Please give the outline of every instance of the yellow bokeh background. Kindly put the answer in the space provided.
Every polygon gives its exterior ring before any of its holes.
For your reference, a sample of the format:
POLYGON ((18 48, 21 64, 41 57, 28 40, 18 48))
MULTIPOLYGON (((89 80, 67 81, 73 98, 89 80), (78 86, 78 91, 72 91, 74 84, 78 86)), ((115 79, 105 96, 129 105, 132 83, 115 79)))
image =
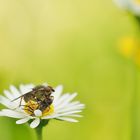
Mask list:
MULTIPOLYGON (((86 104, 86 108, 83 112, 84 117, 79 119, 80 123, 74 123, 62 122, 54 120, 50 121, 49 125, 43 129, 43 134, 44 140, 72 140, 131 140, 132 122, 131 116, 132 112, 131 108, 133 95, 133 75, 132 62, 123 58, 118 52, 116 45, 118 39, 126 35, 134 35, 137 29, 135 24, 127 14, 118 9, 112 1, 108 0, 86 0, 88 1, 80 0, 53 0, 49 1, 43 0, 39 1, 35 0, 1 0, 0 3, 0 91, 2 95, 4 89, 8 89, 9 85, 13 84, 17 86, 21 83, 31 83, 38 84, 46 82, 55 87, 59 84, 64 84, 64 92, 79 92, 77 99, 86 104)), ((32 140, 36 139, 34 130, 30 129, 27 125, 16 125, 14 119, 4 117, 0 117, 0 140, 23 140, 28 139, 32 140)), ((137 117, 140 117, 140 111, 137 117)), ((140 124, 140 119, 139 120, 138 124, 140 124)))

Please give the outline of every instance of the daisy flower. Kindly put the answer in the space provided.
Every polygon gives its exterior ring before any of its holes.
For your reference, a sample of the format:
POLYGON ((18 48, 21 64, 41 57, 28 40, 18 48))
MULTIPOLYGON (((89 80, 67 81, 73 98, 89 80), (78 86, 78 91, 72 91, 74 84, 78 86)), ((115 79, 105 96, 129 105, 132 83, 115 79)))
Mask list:
POLYGON ((35 86, 36 85, 31 84, 23 85, 23 84, 19 86, 19 89, 12 85, 10 86, 10 90, 4 90, 4 92, 5 96, 0 95, 0 103, 6 107, 8 109, 2 109, 0 112, 0 116, 5 116, 18 119, 16 122, 16 124, 22 124, 28 122, 30 123, 30 127, 33 128, 35 128, 39 126, 39 124, 45 120, 48 122, 51 119, 56 119, 64 121, 73 122, 77 122, 79 121, 73 118, 78 117, 82 117, 78 113, 82 112, 82 108, 83 109, 85 105, 80 103, 79 101, 73 101, 73 100, 77 95, 77 93, 69 94, 70 93, 62 94, 63 88, 63 87, 64 86, 60 85, 53 89, 56 91, 52 93, 52 95, 54 98, 52 104, 48 107, 46 108, 42 111, 38 109, 38 103, 32 100, 25 102, 24 99, 18 98, 24 94, 29 92, 32 91, 35 86), (13 100, 17 98, 19 99, 15 100, 13 100), (20 106, 20 102, 21 100, 21 104, 20 106))
POLYGON ((137 16, 140 16, 140 0, 114 0, 115 3, 121 8, 132 13, 137 16))

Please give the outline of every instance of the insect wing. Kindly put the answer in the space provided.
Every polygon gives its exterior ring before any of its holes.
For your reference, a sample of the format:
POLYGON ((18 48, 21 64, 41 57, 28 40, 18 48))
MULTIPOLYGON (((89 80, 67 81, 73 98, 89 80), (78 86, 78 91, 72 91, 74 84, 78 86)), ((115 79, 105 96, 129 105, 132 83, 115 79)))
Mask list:
POLYGON ((29 92, 24 94, 12 100, 11 102, 18 100, 18 99, 23 97, 28 94, 31 94, 33 92, 31 91, 29 92))

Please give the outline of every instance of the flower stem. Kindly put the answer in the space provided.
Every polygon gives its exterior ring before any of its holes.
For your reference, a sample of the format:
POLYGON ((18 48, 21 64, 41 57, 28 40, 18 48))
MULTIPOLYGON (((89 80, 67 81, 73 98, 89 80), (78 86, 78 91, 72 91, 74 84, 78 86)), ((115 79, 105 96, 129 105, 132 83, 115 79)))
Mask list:
MULTIPOLYGON (((132 116, 131 114, 132 124, 132 132, 131 139, 134 140, 138 140, 139 138, 139 134, 138 119, 138 101, 139 103, 138 98, 139 95, 138 90, 138 79, 139 81, 138 76, 137 65, 133 62, 132 66, 133 72, 133 91, 132 106, 131 110, 132 116)), ((138 16, 134 16, 134 21, 135 19, 138 28, 136 28, 136 33, 139 38, 140 34, 140 17, 138 16)), ((134 52, 134 56, 135 58, 135 54, 134 52)))
POLYGON ((46 119, 42 120, 41 121, 38 127, 36 128, 35 128, 37 136, 37 140, 43 140, 42 135, 43 126, 44 128, 49 122, 49 120, 44 120, 46 119))
POLYGON ((43 126, 39 126, 36 128, 37 140, 42 140, 42 134, 43 126))
POLYGON ((137 68, 135 64, 133 64, 133 92, 132 105, 132 109, 131 107, 132 111, 131 114, 132 112, 131 120, 132 118, 132 135, 131 139, 134 140, 138 140, 138 133, 139 135, 138 128, 138 90, 137 92, 138 84, 137 86, 138 82, 138 78, 137 75, 138 77, 137 72, 137 68))

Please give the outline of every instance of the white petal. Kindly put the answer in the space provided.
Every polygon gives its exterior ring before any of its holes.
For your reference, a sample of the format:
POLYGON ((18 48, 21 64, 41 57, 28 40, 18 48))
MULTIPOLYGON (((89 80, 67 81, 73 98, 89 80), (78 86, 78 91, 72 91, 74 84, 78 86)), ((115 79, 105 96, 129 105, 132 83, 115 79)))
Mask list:
POLYGON ((74 106, 80 104, 80 101, 76 101, 69 103, 68 106, 74 106))
POLYGON ((0 95, 0 103, 7 107, 7 108, 12 109, 16 108, 16 104, 12 103, 10 100, 5 97, 0 95))
POLYGON ((10 88, 11 91, 15 98, 19 97, 20 96, 22 95, 20 93, 15 86, 11 85, 10 88))
POLYGON ((62 109, 57 109, 56 111, 60 113, 60 112, 64 112, 73 111, 84 109, 83 108, 86 106, 82 105, 77 106, 79 105, 71 107, 66 107, 62 109))
POLYGON ((54 114, 55 115, 50 115, 42 117, 41 119, 52 119, 58 117, 56 116, 60 117, 59 116, 54 114))
POLYGON ((73 107, 80 104, 80 102, 78 101, 73 101, 75 102, 66 103, 66 105, 64 104, 63 103, 58 106, 54 105, 54 106, 56 110, 65 108, 69 107, 73 107))
POLYGON ((36 86, 33 84, 27 84, 23 86, 27 87, 26 88, 30 90, 34 88, 36 86))
POLYGON ((121 8, 125 8, 123 9, 128 8, 128 2, 127 1, 129 0, 112 0, 121 8))
POLYGON ((62 105, 57 106, 57 108, 72 107, 80 104, 80 102, 78 101, 73 101, 75 102, 71 102, 65 105, 66 106, 62 105))
POLYGON ((34 89, 34 85, 33 84, 25 85, 21 84, 20 86, 20 90, 22 94, 24 94, 31 91, 32 89, 33 87, 34 89))
POLYGON ((37 118, 33 121, 32 122, 30 125, 31 128, 35 128, 40 124, 40 120, 41 119, 37 118))
POLYGON ((69 102, 73 100, 77 95, 77 93, 72 93, 74 94, 71 94, 69 98, 66 100, 65 101, 65 102, 69 102))
MULTIPOLYGON (((56 106, 57 106, 61 105, 66 99, 70 97, 70 94, 66 94, 62 95, 59 99, 56 100, 58 101, 52 103, 56 106)), ((55 100, 55 97, 54 98, 55 100)))
POLYGON ((63 90, 63 86, 61 85, 60 85, 55 88, 55 92, 53 92, 54 100, 53 102, 55 103, 57 101, 61 94, 63 90))
POLYGON ((4 115, 2 111, 0 111, 0 116, 4 116, 4 115))
POLYGON ((67 116, 71 117, 84 117, 82 115, 74 114, 70 115, 67 116))
POLYGON ((75 93, 70 95, 68 96, 70 97, 64 97, 66 98, 62 97, 66 94, 64 94, 56 104, 56 106, 55 104, 56 108, 59 108, 64 107, 70 103, 70 101, 74 99, 77 95, 77 93, 75 93), (65 99, 62 99, 63 98, 65 99))
POLYGON ((66 116, 71 115, 76 113, 83 112, 80 110, 75 110, 77 111, 73 111, 62 113, 58 113, 58 116, 66 116))
POLYGON ((140 5, 134 2, 132 2, 131 5, 131 9, 130 10, 135 14, 139 16, 140 14, 140 5))
POLYGON ((34 112, 35 116, 39 117, 42 116, 42 111, 40 110, 35 110, 34 112))
POLYGON ((30 119, 31 118, 27 117, 16 121, 16 124, 22 124, 28 122, 30 119))
POLYGON ((8 109, 3 109, 2 112, 3 116, 5 116, 15 118, 24 118, 28 116, 20 112, 15 111, 8 109))
POLYGON ((5 96, 11 100, 13 100, 15 97, 14 98, 13 94, 11 94, 8 90, 4 90, 4 92, 5 96))
POLYGON ((57 119, 58 119, 70 122, 77 122, 79 121, 71 118, 63 117, 57 117, 57 119))
POLYGON ((61 117, 66 116, 70 116, 77 115, 75 113, 83 112, 80 110, 76 110, 78 111, 74 111, 63 113, 58 113, 54 112, 56 113, 48 116, 47 116, 42 117, 42 119, 47 119, 60 117, 63 116, 61 117))

